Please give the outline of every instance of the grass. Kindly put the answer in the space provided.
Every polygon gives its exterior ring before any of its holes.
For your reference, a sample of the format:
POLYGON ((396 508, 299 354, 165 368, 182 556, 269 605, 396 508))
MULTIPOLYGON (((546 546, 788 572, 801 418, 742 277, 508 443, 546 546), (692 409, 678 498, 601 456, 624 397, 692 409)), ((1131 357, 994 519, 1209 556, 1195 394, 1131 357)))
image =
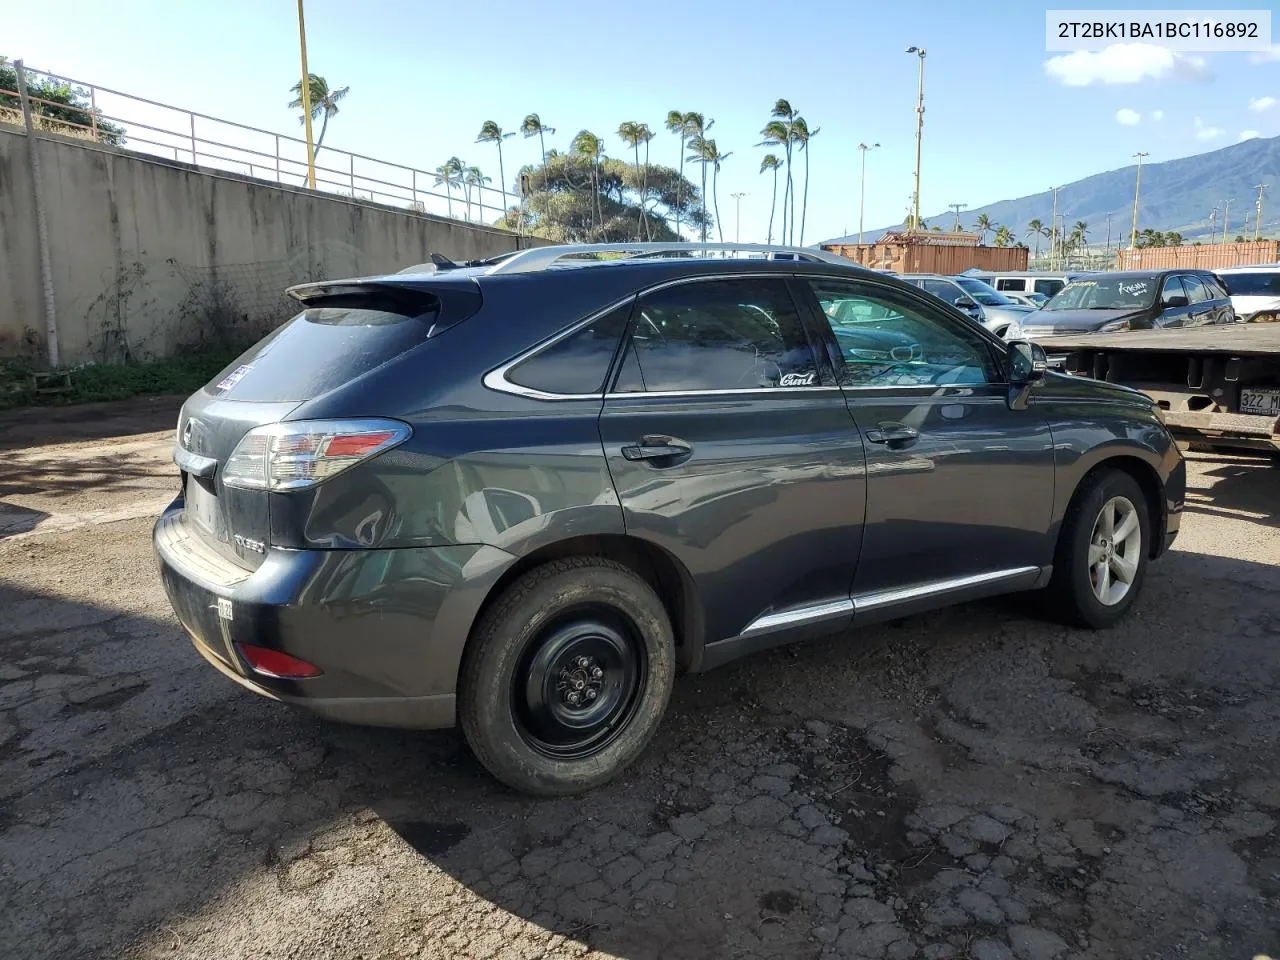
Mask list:
POLYGON ((239 354, 240 350, 203 350, 168 359, 136 362, 118 365, 94 365, 66 371, 70 378, 70 388, 54 392, 36 391, 33 375, 38 370, 19 361, 0 360, 0 409, 41 405, 64 405, 125 399, 137 396, 192 393, 208 382, 239 354))

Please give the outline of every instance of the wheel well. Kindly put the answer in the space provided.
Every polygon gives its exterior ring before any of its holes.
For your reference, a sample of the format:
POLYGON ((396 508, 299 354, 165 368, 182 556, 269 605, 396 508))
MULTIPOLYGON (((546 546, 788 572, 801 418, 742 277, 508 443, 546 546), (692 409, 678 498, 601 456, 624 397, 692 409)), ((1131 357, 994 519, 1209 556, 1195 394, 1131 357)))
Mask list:
POLYGON ((679 662, 684 669, 696 669, 700 662, 704 637, 704 619, 701 606, 691 575, 671 554, 654 544, 624 535, 588 535, 564 540, 540 548, 521 558, 506 571, 489 591, 474 621, 478 622, 491 604, 517 579, 541 564, 568 557, 602 557, 621 563, 642 578, 654 589, 667 611, 673 630, 679 662))
POLYGON ((1147 463, 1138 457, 1123 455, 1108 458, 1095 465, 1081 481, 1080 486, 1090 476, 1099 471, 1107 468, 1120 470, 1130 475, 1143 491, 1147 503, 1149 519, 1160 527, 1153 536, 1149 549, 1150 554, 1154 556, 1160 552, 1164 534, 1164 498, 1163 485, 1156 471, 1147 463))

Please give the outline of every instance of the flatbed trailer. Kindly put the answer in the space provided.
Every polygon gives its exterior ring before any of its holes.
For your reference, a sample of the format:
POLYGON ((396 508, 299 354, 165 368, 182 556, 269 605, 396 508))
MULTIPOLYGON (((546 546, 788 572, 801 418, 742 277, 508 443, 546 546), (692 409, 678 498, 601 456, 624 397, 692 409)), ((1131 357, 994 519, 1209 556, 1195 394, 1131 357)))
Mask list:
POLYGON ((1130 331, 1045 338, 1041 343, 1050 359, 1050 365, 1068 373, 1126 385, 1148 394, 1164 409, 1167 426, 1181 440, 1218 448, 1280 453, 1280 322, 1130 331))

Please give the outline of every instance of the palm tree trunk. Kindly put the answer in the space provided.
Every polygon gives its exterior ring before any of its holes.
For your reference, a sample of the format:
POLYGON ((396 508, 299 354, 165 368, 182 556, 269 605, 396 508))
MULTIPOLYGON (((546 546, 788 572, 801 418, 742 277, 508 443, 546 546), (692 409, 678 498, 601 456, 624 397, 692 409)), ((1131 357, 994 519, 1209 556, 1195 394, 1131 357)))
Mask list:
POLYGON ((800 245, 803 245, 805 230, 805 226, 807 215, 807 197, 809 178, 809 145, 806 143, 804 151, 805 157, 805 179, 803 199, 802 216, 800 236, 800 245))
POLYGON ((652 225, 646 209, 647 201, 647 190, 649 159, 649 141, 645 140, 645 155, 643 175, 643 181, 641 201, 641 215, 645 230, 645 238, 652 241, 652 225))
POLYGON ((784 192, 782 208, 781 229, 781 243, 785 245, 787 241, 787 226, 788 200, 790 196, 790 156, 788 151, 785 158, 786 168, 784 182, 784 192))
POLYGON ((446 191, 447 205, 448 215, 451 220, 453 217, 452 208, 451 185, 447 179, 444 184, 446 191))
MULTIPOLYGON (((496 141, 499 155, 500 177, 500 181, 502 200, 502 218, 505 220, 508 208, 503 152, 502 150, 501 139, 496 141)), ((483 205, 483 186, 478 184, 477 191, 479 206, 480 221, 484 222, 483 205)))
POLYGON ((682 239, 680 234, 682 197, 684 157, 685 157, 685 136, 682 134, 680 138, 681 145, 680 149, 679 172, 679 179, 677 184, 676 199, 676 206, 675 229, 677 236, 677 240, 682 239))
POLYGON ((539 131, 540 149, 544 175, 544 192, 549 192, 549 185, 547 165, 547 160, 544 136, 543 131, 539 125, 539 131))
POLYGON ((713 170, 712 190, 713 196, 713 201, 719 242, 724 243, 723 231, 718 205, 718 164, 713 170))
MULTIPOLYGON (((643 240, 644 222, 644 194, 642 189, 640 198, 637 228, 637 234, 636 238, 638 243, 643 240)), ((635 161, 638 170, 640 165, 639 156, 639 140, 637 139, 633 145, 634 149, 635 161)))
POLYGON ((701 188, 702 186, 701 204, 703 213, 701 229, 701 242, 705 244, 707 241, 707 234, 708 226, 705 221, 707 211, 705 199, 706 193, 706 162, 702 164, 701 188))
POLYGON ((773 176, 773 186, 771 203, 770 218, 768 229, 767 243, 772 243, 772 233, 777 203, 777 169, 776 165, 772 168, 773 176))
POLYGON ((312 155, 313 162, 320 152, 327 129, 327 125, 329 118, 329 113, 325 109, 323 117, 321 128, 319 135, 314 147, 312 155))
POLYGON ((794 213, 795 213, 796 200, 794 188, 794 183, 792 175, 792 144, 788 140, 787 149, 787 175, 788 189, 791 199, 790 218, 788 224, 788 235, 789 239, 784 242, 794 243, 795 235, 794 213))

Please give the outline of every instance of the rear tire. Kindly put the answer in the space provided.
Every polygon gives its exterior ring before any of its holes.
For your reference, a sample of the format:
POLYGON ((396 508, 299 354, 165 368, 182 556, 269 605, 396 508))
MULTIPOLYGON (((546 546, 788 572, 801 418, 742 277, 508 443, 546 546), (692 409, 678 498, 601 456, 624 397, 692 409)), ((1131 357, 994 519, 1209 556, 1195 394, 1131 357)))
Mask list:
POLYGON ((1071 623, 1094 629, 1108 628, 1123 618, 1140 594, 1149 561, 1151 538, 1147 499, 1137 481, 1124 471, 1104 467, 1086 477, 1073 498, 1059 536, 1052 579, 1048 589, 1062 618, 1071 623))
POLYGON ((582 557, 555 561, 534 569, 512 583, 481 618, 464 655, 459 684, 460 728, 477 759, 498 779, 517 790, 538 795, 565 795, 585 791, 608 782, 638 757, 657 729, 669 698, 675 673, 674 640, 666 610, 651 586, 624 565, 602 558, 582 557))

